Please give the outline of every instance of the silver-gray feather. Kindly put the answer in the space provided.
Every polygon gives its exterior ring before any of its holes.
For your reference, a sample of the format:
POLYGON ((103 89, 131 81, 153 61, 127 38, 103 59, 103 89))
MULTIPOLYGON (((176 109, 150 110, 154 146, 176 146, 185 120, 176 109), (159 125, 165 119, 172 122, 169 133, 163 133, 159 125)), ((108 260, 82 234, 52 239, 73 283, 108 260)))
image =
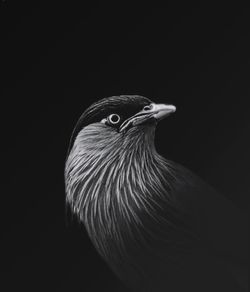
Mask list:
POLYGON ((65 175, 67 201, 73 211, 84 224, 91 239, 101 255, 112 265, 119 266, 123 260, 129 261, 130 266, 134 265, 138 268, 129 253, 129 247, 136 245, 150 249, 149 238, 156 238, 166 244, 174 238, 168 237, 168 231, 176 228, 176 222, 168 218, 169 212, 174 217, 175 204, 172 195, 173 185, 177 186, 186 182, 180 180, 181 174, 177 176, 178 168, 157 153, 154 144, 154 125, 143 128, 135 127, 128 130, 125 135, 102 123, 94 123, 83 128, 78 135, 66 162, 65 175))

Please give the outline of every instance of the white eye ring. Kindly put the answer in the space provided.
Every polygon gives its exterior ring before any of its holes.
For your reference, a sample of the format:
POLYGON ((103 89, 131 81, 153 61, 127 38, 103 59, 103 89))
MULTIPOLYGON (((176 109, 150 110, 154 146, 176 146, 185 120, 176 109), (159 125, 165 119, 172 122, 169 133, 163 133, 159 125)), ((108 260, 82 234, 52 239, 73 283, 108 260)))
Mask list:
POLYGON ((112 114, 108 116, 107 121, 111 124, 115 125, 119 123, 120 121, 120 116, 117 114, 112 114))

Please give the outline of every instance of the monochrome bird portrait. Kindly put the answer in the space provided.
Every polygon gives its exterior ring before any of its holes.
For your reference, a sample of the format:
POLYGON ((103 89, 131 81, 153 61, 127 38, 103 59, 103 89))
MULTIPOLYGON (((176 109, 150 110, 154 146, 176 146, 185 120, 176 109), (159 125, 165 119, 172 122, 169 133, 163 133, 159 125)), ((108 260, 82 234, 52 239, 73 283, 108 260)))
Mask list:
MULTIPOLYGON (((191 171, 157 152, 154 138, 158 122, 167 123, 167 120, 161 121, 176 111, 175 105, 159 104, 145 97, 136 95, 122 95, 105 98, 97 101, 84 111, 74 128, 69 145, 65 168, 66 203, 84 225, 95 248, 117 276, 123 281, 130 291, 247 291, 247 251, 246 216, 228 200, 191 171)), ((174 145, 166 131, 163 138, 174 145)))

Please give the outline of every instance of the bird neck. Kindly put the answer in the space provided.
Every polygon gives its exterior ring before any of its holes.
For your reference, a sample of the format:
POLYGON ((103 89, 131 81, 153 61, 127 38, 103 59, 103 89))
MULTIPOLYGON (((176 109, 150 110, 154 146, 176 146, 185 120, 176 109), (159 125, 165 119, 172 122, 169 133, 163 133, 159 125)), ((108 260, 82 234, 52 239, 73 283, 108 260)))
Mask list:
POLYGON ((65 175, 67 200, 73 210, 84 224, 92 241, 101 255, 113 266, 120 266, 125 260, 130 262, 130 266, 134 261, 136 252, 146 246, 150 247, 149 238, 161 233, 162 225, 169 219, 163 218, 164 214, 171 206, 171 195, 172 183, 176 179, 174 167, 156 152, 154 144, 155 127, 137 128, 132 128, 125 134, 120 133, 116 135, 111 130, 107 131, 102 125, 88 127, 78 136, 66 163, 65 175))

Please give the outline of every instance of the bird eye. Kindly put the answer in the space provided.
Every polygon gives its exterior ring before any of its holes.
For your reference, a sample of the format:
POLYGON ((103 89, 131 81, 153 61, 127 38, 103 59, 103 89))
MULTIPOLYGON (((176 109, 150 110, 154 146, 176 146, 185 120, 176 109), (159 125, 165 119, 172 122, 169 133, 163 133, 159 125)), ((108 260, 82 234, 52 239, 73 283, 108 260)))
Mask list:
POLYGON ((144 106, 143 110, 146 111, 147 111, 152 109, 152 105, 151 104, 149 105, 144 106))
POLYGON ((119 123, 120 121, 120 116, 117 114, 111 114, 107 119, 107 120, 109 123, 114 125, 119 123))

